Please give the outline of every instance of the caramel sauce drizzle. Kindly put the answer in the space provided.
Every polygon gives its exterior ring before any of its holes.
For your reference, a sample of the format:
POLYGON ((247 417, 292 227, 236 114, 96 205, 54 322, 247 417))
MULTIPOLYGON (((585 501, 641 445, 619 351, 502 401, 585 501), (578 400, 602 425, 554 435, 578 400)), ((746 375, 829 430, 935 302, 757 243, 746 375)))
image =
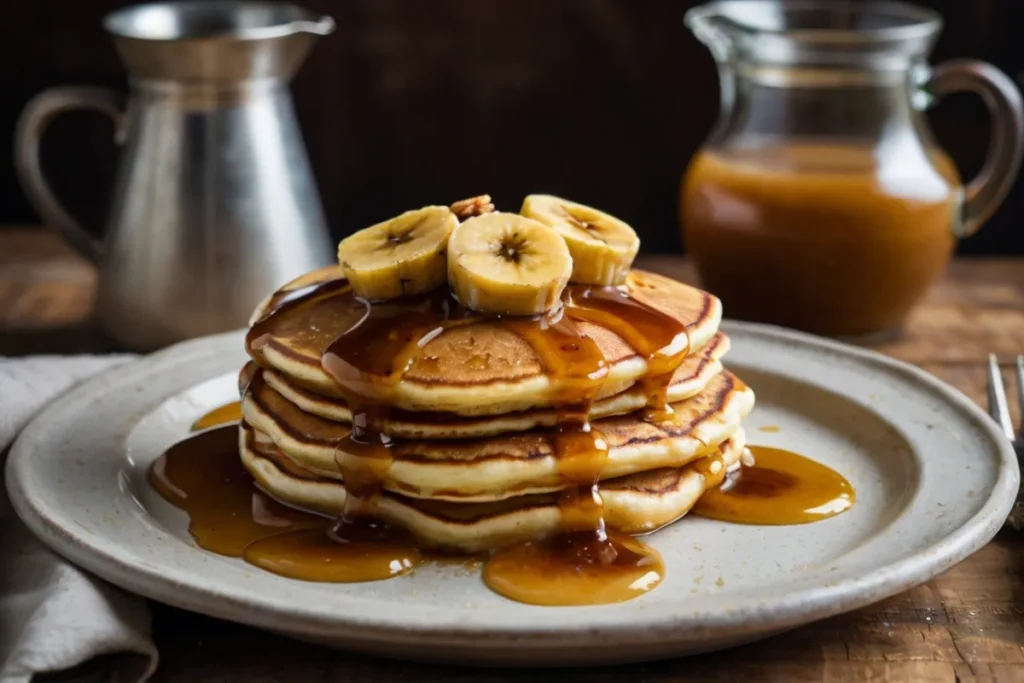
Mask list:
POLYGON ((525 339, 534 350, 548 374, 552 385, 552 398, 558 417, 553 436, 553 449, 561 476, 570 486, 558 497, 563 530, 583 535, 590 534, 601 544, 606 536, 603 514, 603 502, 597 489, 597 484, 608 458, 608 446, 605 437, 589 423, 591 406, 609 369, 604 357, 596 343, 582 333, 563 308, 550 318, 508 320, 504 324, 525 339))
POLYGON ((321 365, 337 384, 352 413, 351 432, 337 444, 335 458, 347 492, 343 522, 375 516, 377 498, 392 463, 390 452, 392 442, 387 426, 391 393, 421 353, 424 341, 450 324, 474 318, 445 291, 430 295, 373 303, 353 297, 364 312, 351 327, 336 338, 323 353, 321 365))
POLYGON ((677 320, 633 298, 623 288, 598 288, 572 286, 568 289, 570 300, 569 314, 577 319, 600 324, 624 339, 647 362, 647 370, 641 380, 647 399, 647 417, 653 419, 664 419, 673 412, 667 400, 667 394, 674 372, 690 352, 690 345, 686 327, 677 320))
POLYGON ((648 367, 643 382, 649 405, 659 417, 672 413, 666 397, 672 375, 689 350, 685 327, 672 317, 630 298, 624 288, 569 287, 566 291, 562 316, 557 324, 547 326, 520 320, 512 324, 512 329, 529 342, 544 365, 554 387, 553 399, 559 416, 554 433, 554 451, 562 479, 570 485, 559 498, 563 532, 553 538, 517 544, 499 551, 485 566, 484 579, 492 589, 517 601, 545 605, 598 604, 628 600, 656 587, 665 573, 659 553, 628 535, 611 533, 606 529, 598 484, 608 459, 607 439, 589 423, 590 409, 610 368, 595 342, 581 332, 577 322, 597 323, 618 335, 644 357, 648 367))
POLYGON ((296 289, 276 292, 267 302, 263 314, 250 327, 246 336, 246 347, 250 354, 264 347, 271 335, 277 330, 288 313, 305 306, 349 290, 349 284, 345 278, 316 282, 296 289))

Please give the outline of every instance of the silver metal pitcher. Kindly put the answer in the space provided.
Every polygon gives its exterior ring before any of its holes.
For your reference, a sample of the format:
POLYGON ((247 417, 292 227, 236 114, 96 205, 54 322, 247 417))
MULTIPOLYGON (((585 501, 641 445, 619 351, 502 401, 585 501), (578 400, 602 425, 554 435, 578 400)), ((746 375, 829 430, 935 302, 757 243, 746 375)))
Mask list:
POLYGON ((59 230, 72 246, 101 267, 97 314, 101 326, 114 340, 128 349, 146 351, 188 338, 244 326, 257 303, 271 291, 297 275, 333 262, 335 257, 289 93, 288 81, 301 65, 317 37, 333 32, 334 20, 285 3, 209 0, 147 4, 123 8, 103 20, 130 72, 130 96, 95 87, 58 87, 41 92, 25 107, 16 130, 15 164, 26 193, 43 219, 59 230), (104 239, 99 243, 64 210, 46 183, 39 162, 39 140, 52 119, 61 112, 81 108, 96 109, 112 116, 123 149, 104 239))

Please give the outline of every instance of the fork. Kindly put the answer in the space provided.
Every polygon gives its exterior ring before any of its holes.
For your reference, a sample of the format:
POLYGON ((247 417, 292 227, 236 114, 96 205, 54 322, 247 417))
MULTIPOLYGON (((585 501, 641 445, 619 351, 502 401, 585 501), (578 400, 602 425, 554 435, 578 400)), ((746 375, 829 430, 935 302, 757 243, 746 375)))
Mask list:
MULTIPOLYGON (((988 411, 1013 446, 1019 463, 1024 468, 1024 423, 1022 423, 1020 434, 1015 433, 1000 369, 995 355, 990 353, 988 361, 988 411)), ((1024 417, 1024 355, 1017 355, 1015 365, 1018 404, 1024 417)), ((1008 518, 1008 524, 1019 530, 1024 528, 1024 497, 1019 493, 1018 498, 1008 518)))

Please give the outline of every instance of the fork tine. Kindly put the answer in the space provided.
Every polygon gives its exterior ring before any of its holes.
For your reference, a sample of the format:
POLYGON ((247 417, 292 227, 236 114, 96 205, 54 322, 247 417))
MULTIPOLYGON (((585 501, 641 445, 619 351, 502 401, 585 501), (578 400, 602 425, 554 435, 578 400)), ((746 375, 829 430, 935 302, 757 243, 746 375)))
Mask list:
POLYGON ((1016 375, 1017 391, 1018 405, 1022 421, 1021 432, 1021 437, 1024 438, 1024 355, 1018 355, 1016 359, 1016 375))
POLYGON ((990 354, 988 364, 988 406, 990 415, 995 419, 1004 433, 1011 442, 1015 440, 1015 435, 1006 397, 1000 369, 994 354, 990 354))

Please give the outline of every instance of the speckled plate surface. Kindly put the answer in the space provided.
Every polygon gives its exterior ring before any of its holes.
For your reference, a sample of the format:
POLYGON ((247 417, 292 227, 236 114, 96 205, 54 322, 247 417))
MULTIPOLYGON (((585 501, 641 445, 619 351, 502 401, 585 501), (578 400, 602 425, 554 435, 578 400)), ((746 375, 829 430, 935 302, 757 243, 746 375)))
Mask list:
POLYGON ((984 413, 961 394, 917 369, 870 352, 771 327, 726 323, 734 348, 724 362, 756 390, 758 405, 746 424, 750 442, 790 449, 826 463, 846 476, 857 489, 858 502, 850 512, 813 525, 755 528, 690 517, 648 538, 666 559, 667 576, 661 587, 637 600, 612 606, 542 608, 511 602, 487 590, 476 572, 449 566, 427 566, 399 579, 366 584, 326 585, 284 579, 195 547, 186 532, 186 516, 160 499, 146 484, 146 468, 166 447, 186 435, 192 421, 207 410, 235 398, 235 376, 244 359, 240 332, 192 341, 139 360, 78 387, 45 410, 23 433, 9 457, 7 480, 14 506, 33 532, 60 554, 117 585, 169 604, 319 642, 402 657, 513 665, 606 663, 639 660, 704 651, 753 640, 879 600, 940 573, 980 547, 995 534, 1010 509, 1020 478, 1013 452, 984 413))

